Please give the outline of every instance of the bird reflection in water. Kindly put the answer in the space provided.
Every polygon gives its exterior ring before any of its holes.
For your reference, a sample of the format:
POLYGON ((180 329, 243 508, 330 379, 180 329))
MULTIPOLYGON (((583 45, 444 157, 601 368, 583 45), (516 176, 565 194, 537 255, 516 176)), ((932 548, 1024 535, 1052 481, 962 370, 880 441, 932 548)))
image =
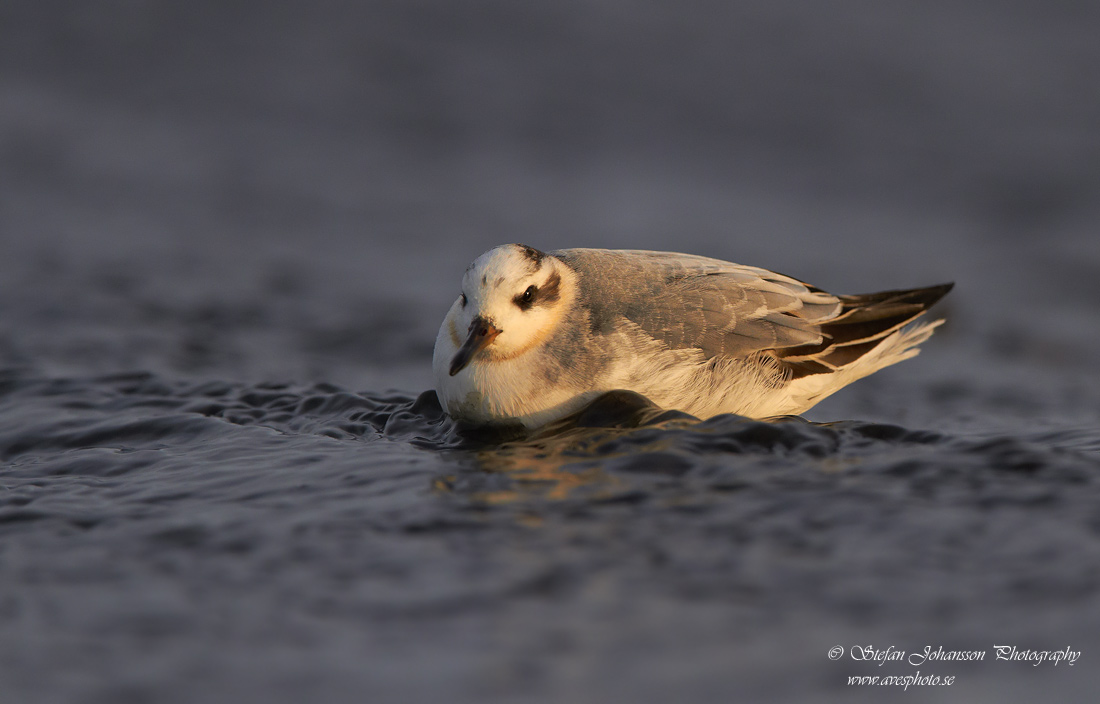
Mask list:
POLYGON ((517 430, 465 428, 458 431, 466 440, 481 446, 475 453, 478 473, 445 475, 432 482, 436 491, 462 494, 478 502, 490 505, 512 504, 532 500, 559 501, 581 498, 588 501, 614 501, 634 491, 627 482, 604 468, 625 450, 617 441, 632 430, 649 426, 664 426, 680 422, 697 422, 696 418, 684 413, 661 409, 643 396, 629 391, 613 391, 602 395, 579 412, 530 434, 517 430))

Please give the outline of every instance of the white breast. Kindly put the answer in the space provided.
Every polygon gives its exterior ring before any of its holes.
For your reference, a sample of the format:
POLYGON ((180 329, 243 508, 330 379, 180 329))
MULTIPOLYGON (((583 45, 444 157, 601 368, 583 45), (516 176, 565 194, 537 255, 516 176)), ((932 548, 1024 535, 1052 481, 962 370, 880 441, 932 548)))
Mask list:
POLYGON ((439 400, 445 411, 454 418, 475 423, 518 423, 534 428, 578 410, 598 394, 569 382, 548 386, 543 372, 542 350, 537 348, 513 358, 501 361, 475 360, 455 376, 449 374, 450 363, 458 349, 450 328, 449 315, 438 333, 433 360, 433 368, 439 400))

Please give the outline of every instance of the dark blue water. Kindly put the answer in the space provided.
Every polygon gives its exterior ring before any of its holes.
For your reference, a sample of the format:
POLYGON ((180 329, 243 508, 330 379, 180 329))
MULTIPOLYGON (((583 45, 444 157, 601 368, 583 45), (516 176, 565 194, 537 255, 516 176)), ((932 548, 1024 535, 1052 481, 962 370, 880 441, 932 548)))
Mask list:
POLYGON ((841 12, 772 3, 713 4, 690 14, 654 3, 429 3, 192 3, 175 9, 153 3, 6 3, 0 10, 0 690, 3 703, 482 701, 1079 701, 1096 691, 1100 635, 1100 170, 1099 15, 1076 4, 971 1, 898 8, 870 2, 841 12), (627 394, 611 394, 566 422, 532 433, 501 434, 453 424, 431 392, 431 343, 468 262, 490 246, 517 240, 545 249, 584 246, 678 250, 772 268, 841 294, 957 281, 939 312, 949 320, 916 358, 852 385, 800 418, 760 422, 729 416, 700 421, 627 394), (873 663, 851 659, 852 646, 988 651, 986 662, 873 663), (993 645, 1081 652, 1075 665, 996 661, 993 645), (849 676, 914 674, 955 677, 952 686, 848 686, 849 676))
MULTIPOLYGON (((1084 649, 1096 641, 1088 620, 1100 581, 1095 556, 1100 483, 1095 431, 960 437, 864 420, 816 424, 795 418, 766 423, 726 416, 702 422, 656 409, 639 397, 609 395, 558 427, 527 437, 505 437, 455 425, 442 414, 432 391, 418 396, 355 393, 328 385, 172 382, 151 374, 46 379, 10 371, 3 376, 3 495, 0 517, 4 569, 5 682, 21 701, 201 701, 230 695, 278 701, 418 696, 428 699, 637 697, 705 699, 728 691, 778 697, 820 691, 825 698, 844 699, 847 674, 865 674, 861 663, 830 664, 824 653, 837 642, 986 647, 989 639, 1084 649)), ((938 672, 957 675, 963 692, 1001 691, 999 679, 1082 688, 1092 682, 1087 661, 1062 673, 940 665, 938 672)))

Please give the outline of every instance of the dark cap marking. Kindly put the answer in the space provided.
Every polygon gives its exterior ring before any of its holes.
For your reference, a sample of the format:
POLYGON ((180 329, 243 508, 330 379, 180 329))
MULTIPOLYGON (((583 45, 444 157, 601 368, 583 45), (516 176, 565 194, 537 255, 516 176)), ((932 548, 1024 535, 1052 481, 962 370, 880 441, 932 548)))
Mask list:
POLYGON ((536 269, 541 266, 542 260, 547 255, 543 252, 527 245, 516 243, 515 246, 519 248, 525 257, 526 257, 534 264, 536 269))

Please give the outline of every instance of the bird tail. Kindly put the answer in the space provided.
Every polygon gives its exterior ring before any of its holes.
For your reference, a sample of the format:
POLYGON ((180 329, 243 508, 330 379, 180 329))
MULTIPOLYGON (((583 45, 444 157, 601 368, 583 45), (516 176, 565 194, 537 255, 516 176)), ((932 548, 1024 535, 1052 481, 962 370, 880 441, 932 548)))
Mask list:
POLYGON ((776 350, 778 361, 792 380, 819 374, 848 376, 848 372, 859 372, 844 382, 849 383, 884 367, 918 355, 917 346, 926 340, 943 319, 906 328, 951 290, 953 283, 931 287, 851 296, 839 296, 842 306, 838 316, 821 324, 822 343, 776 350))

